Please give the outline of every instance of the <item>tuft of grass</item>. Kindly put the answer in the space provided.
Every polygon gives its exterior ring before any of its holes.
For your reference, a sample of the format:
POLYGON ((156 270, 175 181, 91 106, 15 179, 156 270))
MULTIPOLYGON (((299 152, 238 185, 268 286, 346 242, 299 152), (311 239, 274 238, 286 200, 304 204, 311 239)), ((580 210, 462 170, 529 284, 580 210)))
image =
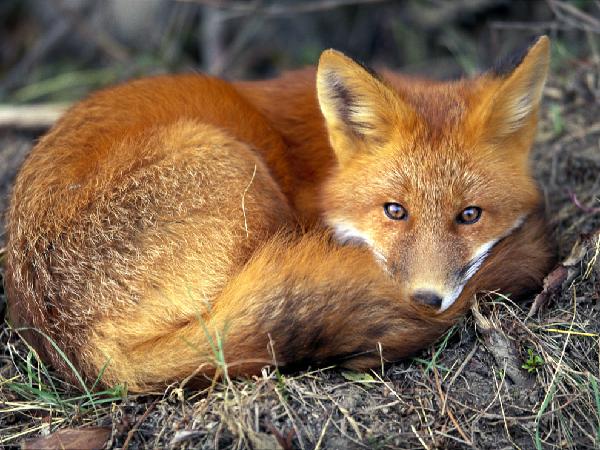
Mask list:
MULTIPOLYGON (((40 359, 36 352, 29 346, 25 347, 26 351, 19 351, 9 344, 7 348, 17 374, 7 378, 0 373, 0 391, 5 393, 0 396, 0 415, 29 415, 33 420, 28 425, 13 432, 9 427, 0 437, 0 445, 9 444, 44 429, 51 431, 63 425, 78 422, 82 424, 96 424, 109 413, 111 405, 127 398, 127 393, 123 386, 116 386, 112 388, 98 391, 93 390, 99 380, 90 389, 83 383, 83 394, 81 387, 75 387, 56 377, 52 372, 40 359), (51 426, 47 423, 46 418, 51 418, 51 426)), ((59 351, 60 356, 72 367, 63 352, 59 351)), ((78 372, 75 376, 83 382, 78 372)))
POLYGON ((527 348, 527 358, 521 367, 529 372, 527 373, 532 373, 537 372, 539 368, 543 366, 544 362, 543 358, 540 355, 536 354, 532 348, 527 348))
POLYGON ((12 94, 12 100, 20 103, 24 103, 38 100, 48 97, 71 100, 70 96, 73 89, 84 89, 84 92, 115 82, 120 78, 118 72, 113 68, 97 69, 65 72, 37 82, 31 83, 12 94))
POLYGON ((600 391, 598 387, 598 382, 596 378, 590 373, 588 375, 589 385, 593 393, 594 397, 596 410, 595 409, 597 423, 596 434, 596 446, 600 447, 600 391))
POLYGON ((424 373, 426 374, 434 368, 446 372, 451 371, 446 367, 442 365, 438 364, 438 360, 443 351, 447 348, 450 337, 454 335, 457 329, 457 325, 453 325, 439 340, 439 345, 436 350, 436 344, 433 344, 432 349, 432 354, 431 359, 427 360, 422 358, 417 357, 413 357, 413 360, 420 363, 424 365, 424 373))

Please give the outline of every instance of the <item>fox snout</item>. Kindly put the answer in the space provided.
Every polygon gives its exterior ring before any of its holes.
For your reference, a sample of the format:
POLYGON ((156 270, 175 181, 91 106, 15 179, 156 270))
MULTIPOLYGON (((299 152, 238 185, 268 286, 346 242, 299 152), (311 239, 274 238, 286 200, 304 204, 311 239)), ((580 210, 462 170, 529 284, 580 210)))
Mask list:
POLYGON ((450 275, 449 277, 440 277, 439 282, 419 282, 416 287, 409 288, 409 295, 410 301, 421 305, 428 306, 440 312, 444 311, 454 304, 462 292, 464 287, 468 280, 467 276, 458 277, 450 275))
POLYGON ((450 279, 440 279, 440 282, 418 283, 416 287, 414 285, 409 287, 409 298, 411 302, 432 308, 439 312, 442 312, 451 307, 460 295, 467 280, 459 280, 451 276, 450 279))
MULTIPOLYGON (((438 264, 432 264, 436 259, 432 257, 420 259, 418 265, 419 269, 416 273, 418 281, 409 282, 411 289, 410 300, 416 303, 432 307, 442 312, 451 307, 461 294, 465 286, 480 268, 487 258, 495 245, 503 236, 491 240, 477 247, 466 262, 458 267, 454 266, 448 259, 441 261, 438 257, 438 264)), ((520 217, 511 228, 509 232, 518 227, 523 222, 520 217)), ((412 275, 411 271, 407 272, 412 275)))
POLYGON ((432 307, 438 309, 441 307, 443 299, 441 295, 434 291, 426 290, 418 290, 411 295, 411 300, 416 303, 418 303, 432 307))
POLYGON ((418 283, 412 284, 409 289, 409 297, 412 302, 422 305, 431 307, 439 312, 443 312, 455 303, 469 279, 471 274, 466 274, 464 270, 452 271, 447 277, 444 273, 440 273, 436 280, 428 280, 428 282, 422 280, 418 283))

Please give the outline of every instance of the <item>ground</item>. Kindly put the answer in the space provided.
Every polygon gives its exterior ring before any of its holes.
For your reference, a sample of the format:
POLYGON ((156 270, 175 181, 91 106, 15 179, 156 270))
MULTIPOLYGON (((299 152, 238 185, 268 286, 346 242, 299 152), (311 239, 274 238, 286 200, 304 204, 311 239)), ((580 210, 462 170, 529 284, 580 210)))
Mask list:
MULTIPOLYGON (((57 435, 74 446, 140 448, 152 447, 185 448, 287 449, 396 448, 470 448, 493 449, 512 448, 598 448, 600 444, 600 319, 598 315, 600 292, 600 78, 596 70, 583 64, 569 68, 567 75, 553 74, 546 89, 541 126, 533 157, 534 170, 542 187, 561 265, 548 277, 545 291, 538 297, 518 304, 491 292, 438 342, 414 358, 365 373, 345 372, 334 367, 284 376, 275 371, 251 380, 225 380, 202 392, 174 386, 152 395, 134 396, 118 388, 102 393, 80 392, 56 379, 4 322, 0 330, 0 446, 34 448, 30 440, 65 428, 76 431, 57 435)), ((5 129, 0 132, 0 209, 7 206, 7 193, 16 170, 39 133, 5 129)))

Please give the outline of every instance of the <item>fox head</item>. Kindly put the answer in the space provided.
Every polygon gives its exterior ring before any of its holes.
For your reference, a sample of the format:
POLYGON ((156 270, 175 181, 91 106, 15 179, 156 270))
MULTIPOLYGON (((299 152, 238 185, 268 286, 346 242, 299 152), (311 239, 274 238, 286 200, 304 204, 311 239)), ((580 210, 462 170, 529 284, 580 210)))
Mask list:
POLYGON ((390 74, 384 80, 340 53, 332 50, 325 51, 320 58, 317 74, 318 99, 337 164, 324 186, 321 202, 324 218, 341 242, 358 242, 370 248, 387 273, 396 280, 412 301, 444 311, 455 302, 471 278, 485 262, 495 245, 519 227, 540 202, 538 190, 529 168, 528 158, 536 130, 538 109, 549 63, 549 40, 545 36, 540 38, 506 70, 491 71, 473 79, 439 83, 406 78, 390 74))

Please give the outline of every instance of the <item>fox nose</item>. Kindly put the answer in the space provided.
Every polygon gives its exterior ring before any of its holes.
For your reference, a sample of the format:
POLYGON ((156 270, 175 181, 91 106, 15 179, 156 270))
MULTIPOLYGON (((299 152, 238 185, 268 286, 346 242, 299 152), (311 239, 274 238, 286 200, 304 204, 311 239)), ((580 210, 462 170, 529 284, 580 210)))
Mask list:
POLYGON ((437 293, 430 291, 423 290, 419 290, 411 295, 411 300, 415 302, 430 306, 436 308, 440 308, 442 303, 442 297, 437 294, 437 293))

